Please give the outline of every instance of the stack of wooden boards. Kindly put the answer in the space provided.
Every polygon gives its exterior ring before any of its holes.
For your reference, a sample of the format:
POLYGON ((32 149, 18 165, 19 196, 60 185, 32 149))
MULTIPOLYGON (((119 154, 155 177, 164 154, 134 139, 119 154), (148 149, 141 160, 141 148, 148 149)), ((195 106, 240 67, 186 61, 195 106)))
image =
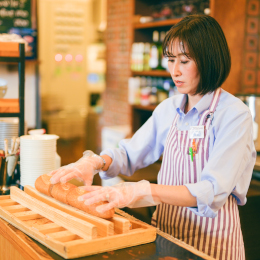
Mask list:
POLYGON ((118 249, 151 242, 156 239, 156 229, 142 222, 129 220, 116 214, 111 218, 106 220, 93 216, 75 208, 60 202, 41 193, 30 186, 25 186, 23 191, 15 187, 11 187, 11 195, 0 196, 0 217, 7 221, 28 235, 41 243, 66 259, 70 259, 118 249))

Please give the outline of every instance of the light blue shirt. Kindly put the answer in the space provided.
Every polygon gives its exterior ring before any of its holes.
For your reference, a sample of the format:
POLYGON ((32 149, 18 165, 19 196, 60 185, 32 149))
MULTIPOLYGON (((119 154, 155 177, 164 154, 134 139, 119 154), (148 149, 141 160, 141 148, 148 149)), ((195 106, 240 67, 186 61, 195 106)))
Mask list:
MULTIPOLYGON (((213 217, 217 216, 217 212, 225 203, 230 193, 236 198, 238 205, 244 205, 246 202, 246 195, 249 187, 256 158, 256 153, 253 140, 253 132, 252 117, 249 109, 243 102, 226 91, 222 91, 211 125, 209 129, 210 133, 209 158, 201 174, 201 180, 196 183, 185 185, 197 200, 197 207, 188 208, 199 216, 213 217)), ((189 130, 189 127, 197 125, 200 117, 203 112, 209 108, 213 96, 213 92, 203 96, 201 100, 186 114, 184 112, 184 106, 186 102, 187 96, 183 94, 174 96, 165 100, 157 106, 152 115, 147 121, 134 135, 131 139, 124 139, 119 144, 119 148, 106 150, 100 153, 109 155, 113 160, 107 172, 100 172, 100 178, 105 179, 117 176, 119 173, 130 176, 137 170, 145 167, 157 161, 162 154, 164 150, 167 135, 177 112, 180 115, 177 124, 178 130, 189 130)))

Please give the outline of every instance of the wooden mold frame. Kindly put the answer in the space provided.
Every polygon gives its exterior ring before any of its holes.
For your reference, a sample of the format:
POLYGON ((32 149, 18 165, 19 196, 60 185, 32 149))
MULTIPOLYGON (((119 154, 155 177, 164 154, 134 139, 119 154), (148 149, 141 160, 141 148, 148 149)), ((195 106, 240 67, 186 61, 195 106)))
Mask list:
POLYGON ((115 214, 113 218, 107 220, 96 217, 70 206, 62 203, 39 192, 30 186, 25 186, 24 192, 16 187, 11 187, 11 195, 0 195, 0 217, 61 256, 66 259, 75 258, 119 249, 151 242, 156 239, 156 228, 144 223, 138 221, 130 220, 115 214))

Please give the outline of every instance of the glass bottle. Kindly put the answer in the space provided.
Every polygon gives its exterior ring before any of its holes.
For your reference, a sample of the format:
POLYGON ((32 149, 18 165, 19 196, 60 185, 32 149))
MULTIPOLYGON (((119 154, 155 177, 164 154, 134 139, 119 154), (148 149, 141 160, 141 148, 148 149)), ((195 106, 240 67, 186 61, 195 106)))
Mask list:
MULTIPOLYGON (((162 56, 161 61, 161 65, 163 69, 168 70, 168 58, 163 55, 163 50, 161 50, 161 58, 162 56)), ((162 31, 160 34, 160 38, 161 46, 163 42, 166 34, 165 31, 162 31)))
POLYGON ((160 66, 159 61, 160 61, 159 52, 160 45, 159 40, 159 33, 158 31, 154 31, 153 34, 153 43, 151 45, 150 50, 150 54, 149 65, 151 69, 156 69, 160 66))
POLYGON ((150 70, 149 62, 150 56, 150 43, 145 43, 144 46, 144 52, 143 56, 144 54, 143 61, 143 70, 146 71, 150 70))

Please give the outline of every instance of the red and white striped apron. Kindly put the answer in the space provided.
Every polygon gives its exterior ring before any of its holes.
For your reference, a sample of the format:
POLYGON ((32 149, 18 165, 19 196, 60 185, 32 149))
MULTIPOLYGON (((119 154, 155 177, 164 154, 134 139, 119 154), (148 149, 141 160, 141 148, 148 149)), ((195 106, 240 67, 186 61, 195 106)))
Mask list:
MULTIPOLYGON (((158 205, 152 220, 152 224, 161 230, 179 239, 210 256, 217 259, 240 260, 245 260, 244 246, 237 203, 236 199, 231 194, 222 208, 218 211, 218 215, 215 218, 203 217, 197 215, 185 207, 175 206, 163 203, 158 205)), ((178 112, 173 122, 167 137, 162 164, 158 177, 158 184, 167 185, 183 185, 187 183, 195 183, 201 181, 201 173, 208 160, 209 154, 209 127, 220 96, 221 90, 219 87, 215 92, 209 109, 202 114, 198 125, 205 125, 205 133, 203 139, 198 139, 197 151, 192 162, 189 153, 189 149, 192 145, 192 139, 189 138, 189 131, 179 131, 176 126, 179 115, 178 112)))

